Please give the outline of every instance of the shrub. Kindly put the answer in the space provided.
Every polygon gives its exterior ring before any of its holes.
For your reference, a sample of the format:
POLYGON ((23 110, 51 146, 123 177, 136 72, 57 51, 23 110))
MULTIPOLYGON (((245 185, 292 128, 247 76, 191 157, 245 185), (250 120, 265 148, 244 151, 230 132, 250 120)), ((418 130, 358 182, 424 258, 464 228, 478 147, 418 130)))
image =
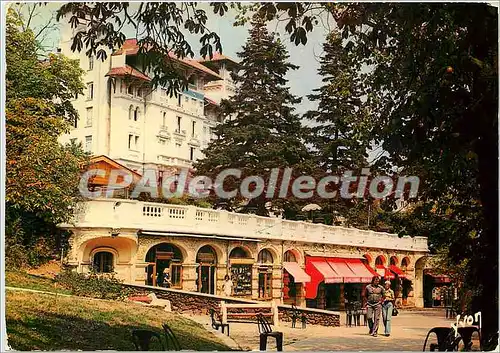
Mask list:
POLYGON ((115 278, 113 274, 96 274, 94 271, 87 274, 77 273, 73 271, 67 270, 57 275, 55 279, 57 283, 61 284, 65 288, 71 291, 71 293, 75 295, 103 299, 125 299, 131 292, 131 290, 123 286, 121 281, 115 278))

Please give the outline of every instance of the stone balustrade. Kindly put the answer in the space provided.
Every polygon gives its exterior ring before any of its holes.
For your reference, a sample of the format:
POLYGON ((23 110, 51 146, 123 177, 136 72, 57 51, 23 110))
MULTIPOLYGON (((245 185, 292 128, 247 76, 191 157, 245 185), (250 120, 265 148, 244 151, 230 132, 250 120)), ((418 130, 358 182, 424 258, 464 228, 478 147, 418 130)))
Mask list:
POLYGON ((401 238, 394 234, 362 230, 337 226, 331 226, 298 221, 292 221, 231 212, 180 205, 143 202, 135 200, 121 199, 97 198, 82 203, 75 211, 75 215, 71 224, 63 224, 62 227, 76 227, 134 229, 150 232, 163 232, 232 237, 242 239, 248 238, 259 239, 271 239, 365 247, 370 248, 381 248, 405 251, 428 252, 427 238, 419 236, 412 237, 406 236, 401 238))

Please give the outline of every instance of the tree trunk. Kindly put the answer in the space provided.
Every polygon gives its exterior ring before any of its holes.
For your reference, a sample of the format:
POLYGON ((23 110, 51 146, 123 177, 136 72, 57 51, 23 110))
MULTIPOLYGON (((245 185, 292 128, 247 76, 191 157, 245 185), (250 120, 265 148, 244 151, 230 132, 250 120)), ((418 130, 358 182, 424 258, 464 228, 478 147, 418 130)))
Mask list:
POLYGON ((487 135, 483 135, 478 144, 477 152, 479 160, 479 178, 480 192, 484 221, 484 228, 476 242, 475 256, 471 259, 469 277, 466 281, 470 284, 475 294, 472 301, 472 313, 481 311, 482 321, 482 332, 483 350, 492 350, 498 345, 498 164, 498 142, 497 128, 490 130, 487 135))

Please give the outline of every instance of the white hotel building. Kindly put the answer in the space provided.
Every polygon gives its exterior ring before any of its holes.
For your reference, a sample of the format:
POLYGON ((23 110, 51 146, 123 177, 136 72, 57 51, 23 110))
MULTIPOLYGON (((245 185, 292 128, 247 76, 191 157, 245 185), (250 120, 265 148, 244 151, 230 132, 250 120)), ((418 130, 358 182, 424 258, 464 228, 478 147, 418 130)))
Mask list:
POLYGON ((140 173, 150 167, 158 167, 159 171, 168 169, 168 166, 181 167, 190 167, 194 161, 202 157, 202 150, 206 147, 213 135, 212 130, 217 124, 216 110, 222 98, 226 98, 235 91, 229 73, 237 64, 233 60, 222 55, 217 55, 211 60, 172 59, 189 80, 189 89, 176 96, 170 97, 162 87, 151 91, 149 78, 138 65, 138 47, 135 39, 127 39, 121 48, 113 52, 108 52, 108 57, 103 61, 87 57, 84 50, 80 53, 71 51, 72 35, 71 31, 64 31, 59 51, 67 57, 80 60, 81 67, 85 70, 84 80, 86 87, 84 94, 77 97, 73 103, 79 113, 79 119, 70 133, 62 136, 60 142, 81 142, 85 150, 96 156, 104 155, 129 168, 140 173))

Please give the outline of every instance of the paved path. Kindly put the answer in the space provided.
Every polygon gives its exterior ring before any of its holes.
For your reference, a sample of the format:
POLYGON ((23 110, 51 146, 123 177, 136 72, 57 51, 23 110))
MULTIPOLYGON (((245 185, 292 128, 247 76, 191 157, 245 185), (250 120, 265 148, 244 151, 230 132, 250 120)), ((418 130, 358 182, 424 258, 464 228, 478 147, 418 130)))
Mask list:
MULTIPOLYGON (((422 351, 423 344, 427 333, 430 328, 438 326, 450 326, 453 321, 445 318, 444 310, 436 310, 431 309, 416 311, 400 311, 399 315, 393 318, 391 337, 383 337, 383 324, 379 329, 379 337, 368 336, 367 327, 345 327, 345 314, 342 313, 341 320, 343 327, 328 327, 308 325, 306 329, 292 328, 290 323, 282 323, 278 329, 284 333, 284 351, 422 351)), ((259 346, 259 337, 257 325, 248 323, 230 323, 231 338, 235 340, 242 349, 247 350, 257 351, 259 346)), ((189 315, 190 318, 210 328, 209 316, 197 316, 189 315)), ((274 339, 269 338, 267 350, 276 350, 274 339)))

